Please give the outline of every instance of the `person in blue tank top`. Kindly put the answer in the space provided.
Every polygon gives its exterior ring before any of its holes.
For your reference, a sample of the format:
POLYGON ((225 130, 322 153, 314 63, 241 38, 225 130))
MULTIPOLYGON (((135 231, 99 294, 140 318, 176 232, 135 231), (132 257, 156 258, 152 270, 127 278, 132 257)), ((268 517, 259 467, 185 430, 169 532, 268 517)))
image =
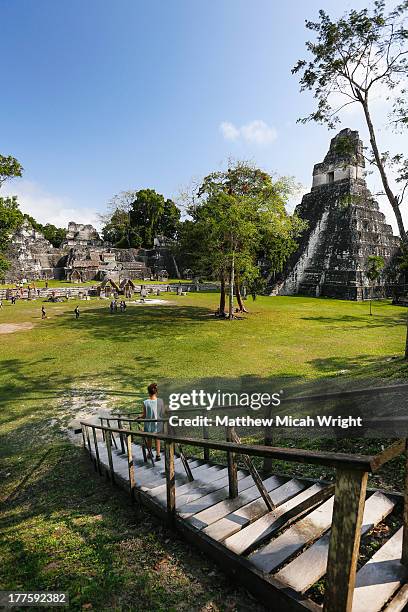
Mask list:
MULTIPOLYGON (((158 397, 158 387, 156 383, 151 383, 148 387, 149 398, 143 401, 143 419, 160 419, 164 418, 164 403, 162 399, 158 397)), ((163 422, 144 422, 144 431, 151 433, 163 433, 163 422)), ((156 440, 156 462, 161 460, 160 450, 161 450, 160 440, 156 440)), ((146 439, 146 444, 149 449, 152 445, 152 439, 146 439)))

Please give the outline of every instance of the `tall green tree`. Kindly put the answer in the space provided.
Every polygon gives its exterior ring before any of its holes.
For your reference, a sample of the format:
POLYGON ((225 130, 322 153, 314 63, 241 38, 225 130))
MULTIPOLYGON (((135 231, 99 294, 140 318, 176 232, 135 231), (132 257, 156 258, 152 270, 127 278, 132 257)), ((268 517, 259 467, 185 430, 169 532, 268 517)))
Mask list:
POLYGON ((372 316, 372 307, 373 287, 375 282, 379 279, 384 268, 385 264, 384 258, 382 256, 370 255, 367 259, 366 274, 368 278, 371 282, 370 291, 370 316, 372 316))
MULTIPOLYGON (((194 253, 195 265, 191 266, 207 273, 220 280, 220 313, 225 312, 226 296, 226 287, 229 286, 229 317, 233 316, 233 302, 235 294, 240 311, 245 309, 241 296, 242 282, 251 288, 259 284, 260 270, 257 264, 259 257, 269 256, 271 265, 280 266, 292 251, 286 242, 285 236, 294 239, 304 227, 304 223, 298 219, 287 214, 285 206, 290 190, 290 182, 284 179, 274 180, 270 175, 247 162, 231 162, 226 171, 212 173, 205 178, 194 195, 188 210, 192 220, 185 225, 181 233, 188 250, 194 253)), ((296 244, 294 240, 291 247, 295 248, 296 244)))
POLYGON ((318 21, 306 21, 306 28, 314 34, 314 39, 305 43, 310 56, 298 61, 292 72, 299 75, 301 90, 313 92, 317 107, 307 117, 301 118, 301 122, 314 121, 325 124, 332 129, 340 119, 340 112, 351 105, 359 105, 370 136, 370 149, 367 156, 368 162, 378 170, 385 194, 394 212, 402 241, 407 242, 401 209, 408 184, 408 160, 400 153, 381 152, 378 135, 384 123, 390 120, 398 130, 408 126, 408 115, 406 89, 408 74, 408 31, 407 27, 408 1, 397 4, 391 11, 385 0, 378 0, 370 7, 359 11, 352 9, 341 18, 332 19, 324 10, 320 10, 318 21), (384 102, 383 120, 374 121, 371 105, 380 92, 384 102), (396 173, 396 179, 401 188, 395 191, 391 185, 390 172, 396 173))

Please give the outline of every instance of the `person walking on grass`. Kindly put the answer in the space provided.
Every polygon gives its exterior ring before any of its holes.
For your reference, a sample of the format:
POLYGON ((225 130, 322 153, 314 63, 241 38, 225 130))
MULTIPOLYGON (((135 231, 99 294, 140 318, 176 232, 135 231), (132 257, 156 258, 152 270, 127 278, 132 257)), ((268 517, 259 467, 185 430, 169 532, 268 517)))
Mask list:
POLYGON ((41 309, 41 317, 43 320, 47 318, 46 311, 44 306, 42 306, 41 309))
MULTIPOLYGON (((156 383, 151 383, 148 387, 148 392, 149 398, 143 401, 143 419, 163 419, 164 415, 164 403, 162 399, 158 397, 158 387, 156 383)), ((163 423, 151 421, 144 423, 144 431, 151 433, 163 433, 163 423)), ((160 448, 160 440, 155 440, 156 452, 156 461, 161 461, 160 448)), ((152 439, 146 439, 146 445, 150 450, 152 446, 152 439)))
POLYGON ((78 306, 76 306, 74 310, 74 312, 76 320, 78 320, 80 316, 80 311, 78 306))

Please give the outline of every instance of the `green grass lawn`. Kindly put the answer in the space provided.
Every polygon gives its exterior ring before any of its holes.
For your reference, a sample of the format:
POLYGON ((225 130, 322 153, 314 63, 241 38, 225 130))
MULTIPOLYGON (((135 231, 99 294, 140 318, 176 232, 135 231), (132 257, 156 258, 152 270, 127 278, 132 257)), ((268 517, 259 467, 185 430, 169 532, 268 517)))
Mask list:
MULTIPOLYGON (((40 320, 41 301, 6 304, 0 311, 0 331, 8 324, 26 324, 25 329, 0 335, 1 386, 0 409, 0 459, 5 522, 0 534, 3 578, 0 588, 69 589, 75 610, 90 603, 95 609, 212 610, 237 609, 256 609, 250 597, 228 584, 217 570, 144 511, 127 506, 127 498, 95 476, 81 450, 68 443, 62 429, 79 410, 85 412, 99 405, 126 410, 138 410, 147 384, 153 381, 189 388, 191 381, 233 384, 238 380, 286 381, 307 387, 319 380, 353 380, 353 384, 370 385, 384 379, 405 379, 408 368, 402 358, 407 310, 382 302, 373 304, 374 317, 369 316, 368 304, 297 297, 261 297, 247 302, 251 312, 241 320, 221 321, 212 316, 217 304, 217 294, 193 293, 186 296, 164 295, 167 305, 130 305, 125 313, 110 314, 107 300, 80 301, 81 317, 77 322, 72 312, 77 302, 46 304, 48 319, 40 320)), ((360 451, 359 443, 352 442, 347 450, 360 451)), ((379 443, 372 442, 372 451, 379 450, 379 443)), ((317 441, 305 441, 312 448, 317 441)), ((401 477, 398 463, 396 480, 401 477)))

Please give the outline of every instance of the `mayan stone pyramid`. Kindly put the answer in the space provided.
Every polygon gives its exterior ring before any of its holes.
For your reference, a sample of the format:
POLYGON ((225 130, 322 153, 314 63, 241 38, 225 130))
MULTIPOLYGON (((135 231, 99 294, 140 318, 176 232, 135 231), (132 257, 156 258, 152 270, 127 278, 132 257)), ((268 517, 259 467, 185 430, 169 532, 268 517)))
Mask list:
MULTIPOLYGON (((296 208, 296 213, 308 222, 309 226, 300 239, 298 249, 291 258, 282 277, 275 285, 272 291, 273 295, 302 295, 330 297, 353 300, 360 300, 369 297, 371 284, 365 273, 368 255, 381 255, 387 264, 399 246, 398 238, 393 235, 391 226, 386 223, 384 215, 367 187, 364 177, 364 166, 363 145, 356 130, 344 129, 331 140, 330 147, 323 162, 314 165, 312 190, 303 197, 302 201, 296 208)), ((381 278, 374 290, 380 294, 384 289, 385 278, 381 278)))

